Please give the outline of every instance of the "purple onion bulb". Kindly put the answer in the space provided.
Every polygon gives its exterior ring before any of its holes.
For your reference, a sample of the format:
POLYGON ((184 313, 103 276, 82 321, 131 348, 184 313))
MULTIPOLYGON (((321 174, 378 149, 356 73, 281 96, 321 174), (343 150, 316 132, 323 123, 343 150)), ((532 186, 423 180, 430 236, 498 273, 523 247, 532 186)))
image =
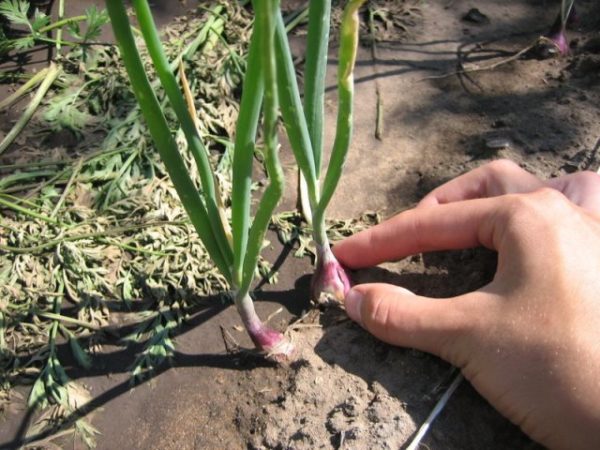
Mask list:
POLYGON ((564 56, 568 55, 570 51, 569 44, 568 40, 564 31, 560 29, 557 33, 549 34, 546 36, 554 45, 560 54, 560 55, 564 56))
POLYGON ((572 25, 578 22, 579 18, 574 5, 573 5, 564 24, 560 12, 549 31, 545 36, 549 40, 553 43, 556 49, 560 55, 565 56, 570 53, 569 41, 566 35, 566 28, 568 25, 572 25))
POLYGON ((333 254, 328 244, 321 246, 317 244, 316 268, 311 281, 311 290, 312 298, 319 303, 327 303, 333 301, 342 303, 351 286, 350 280, 346 271, 333 254))
POLYGON ((255 312, 254 306, 250 296, 247 294, 241 298, 236 298, 236 305, 246 329, 253 342, 258 350, 265 353, 267 358, 280 362, 289 360, 294 351, 294 347, 290 340, 282 333, 271 328, 263 323, 255 312))

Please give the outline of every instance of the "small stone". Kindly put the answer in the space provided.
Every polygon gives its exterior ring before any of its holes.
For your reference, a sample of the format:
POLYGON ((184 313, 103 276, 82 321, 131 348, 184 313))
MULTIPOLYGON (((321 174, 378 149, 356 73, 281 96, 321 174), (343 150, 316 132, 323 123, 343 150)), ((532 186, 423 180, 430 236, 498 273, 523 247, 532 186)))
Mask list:
POLYGON ((487 15, 483 14, 479 9, 475 8, 471 8, 462 18, 462 20, 468 22, 473 23, 478 25, 482 25, 490 23, 490 20, 487 15))
POLYGON ((561 168, 565 173, 570 174, 578 171, 579 169, 579 167, 575 165, 568 163, 567 163, 562 166, 561 167, 561 168))
POLYGON ((485 141, 485 144, 487 148, 493 150, 497 150, 511 147, 511 142, 508 138, 496 137, 494 138, 490 138, 485 141))
POLYGON ((347 430, 345 434, 345 438, 349 440, 354 440, 358 439, 361 433, 361 429, 359 427, 355 426, 347 430))

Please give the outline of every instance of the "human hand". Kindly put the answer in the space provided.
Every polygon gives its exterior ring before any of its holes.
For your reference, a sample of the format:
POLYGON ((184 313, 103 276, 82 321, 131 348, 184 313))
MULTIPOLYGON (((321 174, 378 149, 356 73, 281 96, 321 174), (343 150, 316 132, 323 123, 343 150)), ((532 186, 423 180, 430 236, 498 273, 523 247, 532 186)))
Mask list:
POLYGON ((415 295, 405 289, 385 284, 356 285, 345 298, 348 315, 382 340, 396 345, 412 347, 435 354, 461 368, 464 375, 489 402, 533 439, 551 448, 600 448, 600 177, 591 173, 577 174, 544 182, 507 161, 498 161, 465 174, 432 191, 415 209, 404 212, 377 226, 346 239, 334 247, 334 253, 341 263, 351 268, 360 268, 422 252, 483 246, 498 251, 497 272, 492 282, 477 291, 447 299, 434 299, 415 295))

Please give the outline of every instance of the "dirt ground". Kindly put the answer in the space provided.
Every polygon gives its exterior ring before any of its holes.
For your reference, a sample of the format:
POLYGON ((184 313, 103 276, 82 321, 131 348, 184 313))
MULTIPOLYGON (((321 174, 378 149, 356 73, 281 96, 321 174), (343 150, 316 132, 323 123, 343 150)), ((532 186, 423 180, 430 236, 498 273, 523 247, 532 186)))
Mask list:
MULTIPOLYGON (((332 217, 349 218, 371 209, 388 216, 414 205, 428 190, 461 173, 496 158, 509 158, 543 178, 585 169, 598 170, 600 137, 600 8, 595 0, 577 1, 581 19, 569 36, 573 39, 572 55, 564 58, 526 58, 467 76, 439 77, 457 70, 457 58, 482 64, 497 62, 502 52, 514 52, 532 43, 554 19, 559 2, 546 0, 477 1, 447 0, 422 3, 419 24, 404 38, 361 47, 357 65, 355 135, 342 181, 329 211, 332 217), (473 24, 460 19, 475 6, 490 19, 488 24, 473 24), (375 138, 378 90, 382 99, 383 129, 381 140, 375 138), (501 149, 488 148, 491 140, 505 139, 508 145, 501 149)), ((227 330, 243 348, 251 348, 248 337, 237 329, 241 323, 234 309, 208 300, 179 331, 172 365, 161 368, 153 377, 131 389, 128 368, 136 349, 105 345, 105 355, 96 358, 92 371, 69 370, 69 376, 83 383, 90 390, 92 423, 100 432, 98 449, 328 449, 403 448, 454 376, 451 367, 439 359, 413 350, 395 348, 377 341, 337 310, 313 311, 308 301, 310 261, 295 259, 273 239, 268 258, 281 260, 279 282, 258 292, 257 312, 264 318, 283 307, 270 321, 281 329, 308 311, 308 317, 288 331, 298 350, 296 361, 287 366, 274 366, 247 352, 227 354, 221 330, 227 330)), ((420 255, 353 274, 356 282, 377 280, 402 285, 420 294, 444 298, 482 286, 492 278, 496 261, 493 253, 476 249, 420 255)), ((529 449, 538 447, 500 415, 464 381, 423 442, 428 449, 529 449)), ((17 444, 26 415, 18 404, 0 428, 0 448, 11 448, 17 444)), ((335 85, 336 48, 331 49, 326 121, 335 123, 335 85)), ((286 204, 291 204, 295 189, 290 157, 284 155, 289 181, 286 204)), ((327 143, 332 141, 333 125, 327 126, 327 143)), ((301 37, 296 37, 297 51, 301 55, 301 37)))

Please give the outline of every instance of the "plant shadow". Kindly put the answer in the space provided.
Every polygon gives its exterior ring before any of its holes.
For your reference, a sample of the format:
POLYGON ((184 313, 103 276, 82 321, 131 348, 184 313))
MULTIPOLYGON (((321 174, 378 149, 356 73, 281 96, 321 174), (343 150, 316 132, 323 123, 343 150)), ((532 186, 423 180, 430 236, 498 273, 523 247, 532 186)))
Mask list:
MULTIPOLYGON (((113 314, 124 320, 117 319, 109 325, 100 328, 81 340, 91 347, 101 346, 101 350, 93 354, 91 368, 82 368, 73 356, 69 343, 64 340, 57 344, 57 356, 71 381, 78 381, 101 392, 67 415, 57 427, 33 434, 27 432, 36 417, 36 404, 31 408, 24 409, 11 417, 1 436, 7 440, 0 443, 0 448, 17 448, 46 439, 72 427, 78 420, 90 416, 124 394, 151 384, 165 375, 167 379, 179 369, 193 368, 203 370, 213 368, 231 372, 252 371, 258 368, 278 368, 277 364, 269 360, 255 350, 241 325, 241 320, 228 294, 195 297, 185 312, 186 319, 172 332, 171 337, 178 344, 168 359, 146 371, 140 378, 133 378, 131 372, 134 362, 147 345, 149 336, 135 342, 125 339, 154 320, 153 316, 144 319, 135 314, 148 311, 151 300, 131 303, 131 308, 123 315, 113 314), (6 433, 10 428, 12 437, 8 438, 6 433), (133 315, 137 320, 126 320, 133 315), (107 378, 111 380, 108 384, 102 380, 107 378)), ((257 311, 263 318, 279 304, 283 311, 275 326, 284 328, 292 316, 298 316, 306 310, 309 289, 307 277, 302 277, 295 287, 286 291, 262 290, 263 283, 259 283, 253 294, 257 311)), ((279 253, 274 270, 279 270, 283 265, 288 266, 290 257, 290 247, 277 245, 279 253)), ((14 381, 14 388, 28 395, 31 381, 24 377, 14 381)), ((114 313, 123 312, 123 302, 106 300, 102 303, 114 313)), ((76 316, 77 306, 62 309, 61 314, 67 316, 76 316)), ((34 355, 19 355, 28 360, 34 355)))

